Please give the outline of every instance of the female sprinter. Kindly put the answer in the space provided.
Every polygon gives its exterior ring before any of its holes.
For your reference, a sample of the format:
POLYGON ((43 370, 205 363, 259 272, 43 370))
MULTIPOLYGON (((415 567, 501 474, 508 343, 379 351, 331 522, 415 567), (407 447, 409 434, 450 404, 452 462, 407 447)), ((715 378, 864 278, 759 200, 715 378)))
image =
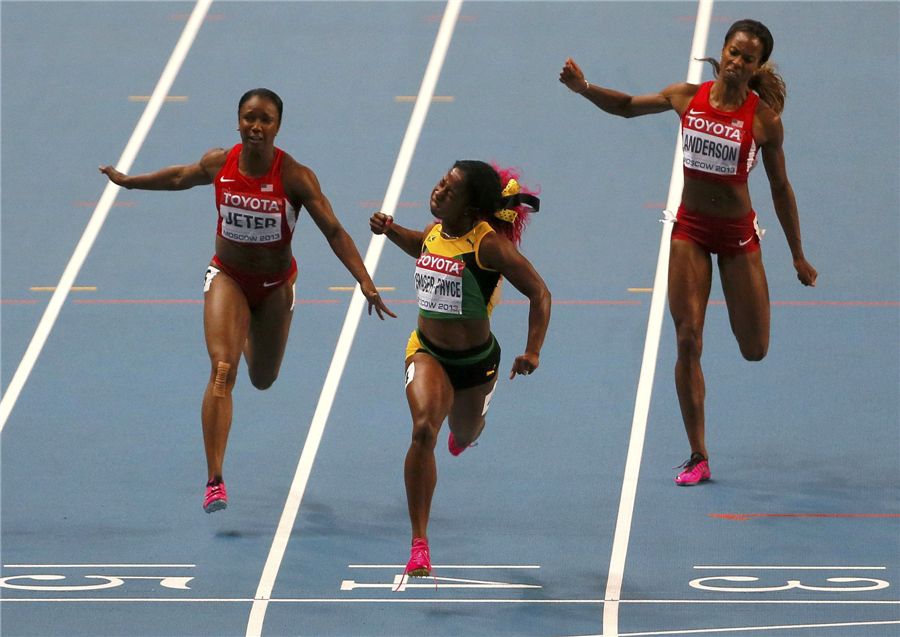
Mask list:
POLYGON ((760 251, 761 231, 751 204, 746 179, 761 152, 776 212, 790 248, 799 282, 813 287, 818 273, 803 257, 796 201, 786 174, 781 117, 785 99, 785 85, 768 60, 773 48, 773 38, 767 27, 752 19, 735 22, 727 32, 719 63, 710 58, 717 79, 700 85, 676 83, 655 94, 632 96, 587 83, 578 65, 568 58, 559 80, 609 114, 632 117, 674 110, 681 119, 683 129, 684 181, 682 200, 673 229, 669 267, 669 304, 677 335, 676 389, 692 453, 674 482, 686 487, 710 479, 704 417, 705 384, 700 364, 703 328, 711 285, 711 253, 716 255, 731 326, 745 360, 759 361, 766 355, 769 342, 770 312, 767 282, 760 251))
POLYGON ((291 249, 291 239, 300 208, 304 206, 339 259, 359 283, 369 305, 369 314, 374 306, 379 317, 396 316, 383 304, 352 240, 339 223, 312 170, 273 145, 282 120, 283 101, 269 89, 254 89, 241 96, 238 111, 241 142, 229 150, 218 148, 210 150, 196 164, 170 167, 148 174, 127 177, 110 166, 99 168, 113 182, 128 189, 181 190, 214 183, 218 218, 215 254, 206 272, 204 288, 204 325, 211 370, 202 405, 201 418, 209 476, 203 506, 207 514, 227 507, 227 495, 222 477, 223 462, 232 419, 232 392, 242 351, 252 384, 261 391, 270 387, 278 376, 288 337, 294 306, 294 286, 298 270, 291 249))
POLYGON ((392 223, 392 218, 379 212, 369 220, 373 233, 385 235, 411 257, 417 258, 415 277, 419 309, 418 326, 409 339, 406 352, 406 392, 413 422, 412 441, 406 457, 404 473, 413 540, 410 559, 404 572, 416 578, 431 574, 427 529, 431 502, 437 479, 434 449, 443 420, 448 419, 450 431, 448 447, 453 456, 459 455, 479 437, 485 425, 485 418, 497 379, 501 348, 490 330, 489 315, 499 296, 501 276, 531 300, 526 351, 515 359, 510 376, 531 374, 539 366, 539 356, 550 318, 551 298, 546 285, 530 263, 517 251, 529 206, 535 212, 540 204, 535 196, 521 192, 512 171, 498 171, 481 161, 458 161, 434 188, 430 201, 431 213, 437 220, 418 232, 392 223))

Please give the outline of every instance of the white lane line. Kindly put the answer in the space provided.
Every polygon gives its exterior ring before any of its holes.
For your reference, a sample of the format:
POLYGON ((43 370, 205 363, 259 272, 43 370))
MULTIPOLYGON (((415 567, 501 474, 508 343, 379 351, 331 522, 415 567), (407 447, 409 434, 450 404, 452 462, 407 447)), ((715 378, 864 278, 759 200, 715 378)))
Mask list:
MULTIPOLYGON (((537 565, 447 565, 434 564, 433 569, 538 569, 541 567, 537 565)), ((406 564, 398 564, 396 565, 348 565, 348 568, 366 568, 389 569, 404 569, 406 564)))
MULTIPOLYGON (((0 401, 0 433, 3 428, 46 342, 60 312, 61 308, 103 225, 120 187, 108 182, 83 234, 51 298, 32 339, 6 391, 0 401)), ((115 168, 123 173, 128 173, 193 43, 197 33, 210 7, 212 0, 199 0, 196 5, 148 103, 115 168)))
POLYGON ((886 566, 699 566, 695 565, 693 569, 712 569, 727 570, 732 569, 755 570, 886 570, 886 566))
MULTIPOLYGON (((609 603, 602 599, 530 599, 512 598, 506 599, 488 598, 403 598, 393 596, 378 598, 271 598, 269 603, 298 604, 333 603, 350 604, 508 604, 586 604, 596 605, 609 603)), ((141 603, 248 603, 255 602, 255 598, 209 598, 166 597, 143 598, 116 597, 112 598, 82 597, 42 597, 38 598, 10 597, 0 597, 0 604, 10 602, 86 602, 101 603, 118 602, 141 603)), ((899 600, 725 600, 620 600, 622 604, 636 603, 645 604, 719 604, 738 605, 761 604, 814 605, 900 605, 899 600)))
POLYGON ((196 564, 4 564, 3 568, 194 568, 196 564))
POLYGON ((790 629, 817 629, 843 627, 876 626, 895 625, 900 624, 900 620, 888 620, 884 621, 845 622, 837 623, 800 624, 786 625, 751 626, 743 627, 700 629, 623 633, 620 637, 643 637, 673 635, 704 634, 755 631, 764 631, 790 629))
MULTIPOLYGON (((618 603, 620 599, 642 455, 660 338, 667 286, 669 253, 672 223, 664 223, 651 301, 650 312, 627 457, 605 594, 605 599, 610 603, 604 604, 603 619, 603 633, 605 637, 616 637, 618 633, 618 603)), ((700 0, 691 52, 687 81, 698 85, 701 77, 702 65, 698 58, 704 58, 713 4, 713 0, 700 0)), ((683 186, 681 136, 679 130, 667 202, 667 210, 676 210, 680 199, 683 186)))
MULTIPOLYGON (((360 287, 356 285, 346 317, 298 465, 280 521, 262 573, 250 614, 246 633, 247 637, 260 637, 267 607, 314 461, 365 303, 360 287)), ((447 4, 417 98, 382 205, 382 211, 390 216, 394 214, 428 110, 460 10, 462 0, 449 0, 447 4)), ((385 240, 385 235, 372 236, 364 261, 367 269, 373 279, 385 240)))

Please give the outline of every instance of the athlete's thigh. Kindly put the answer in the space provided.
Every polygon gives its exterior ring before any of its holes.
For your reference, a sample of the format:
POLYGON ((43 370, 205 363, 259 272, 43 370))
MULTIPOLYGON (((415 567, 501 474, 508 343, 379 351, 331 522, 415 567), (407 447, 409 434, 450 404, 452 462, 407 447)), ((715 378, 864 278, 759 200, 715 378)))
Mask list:
POLYGON ((693 243, 676 239, 671 242, 671 246, 668 277, 670 311, 677 327, 684 325, 702 330, 711 287, 712 265, 710 254, 693 243))
POLYGON ((449 414, 454 401, 455 392, 444 369, 435 358, 424 352, 417 352, 406 360, 406 393, 412 418, 415 424, 426 424, 437 430, 449 414))
POLYGON ((471 388, 456 391, 455 396, 448 423, 451 430, 455 435, 461 435, 464 439, 470 436, 464 434, 477 434, 483 426, 488 407, 496 386, 497 380, 496 375, 493 381, 471 388))
POLYGON ((251 375, 255 372, 265 370, 275 372, 279 370, 284 355, 293 316, 295 276, 269 294, 261 304, 251 310, 250 327, 245 352, 245 357, 251 370, 251 375))
POLYGON ((770 320, 770 305, 767 281, 760 249, 750 253, 729 257, 720 257, 718 261, 719 271, 732 329, 738 341, 742 344, 761 341, 768 343, 770 320))
POLYGON ((205 287, 204 298, 204 328, 207 347, 210 357, 214 364, 220 361, 228 363, 236 368, 245 342, 247 338, 250 322, 250 311, 245 295, 236 282, 223 272, 216 273, 205 287))

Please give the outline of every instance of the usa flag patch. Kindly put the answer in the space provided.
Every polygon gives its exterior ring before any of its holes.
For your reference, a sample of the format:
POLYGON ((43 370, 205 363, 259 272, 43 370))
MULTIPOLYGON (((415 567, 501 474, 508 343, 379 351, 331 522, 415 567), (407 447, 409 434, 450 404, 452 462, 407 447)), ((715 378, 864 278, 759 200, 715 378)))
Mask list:
POLYGON ((273 185, 271 184, 262 184, 261 187, 261 192, 273 192, 273 185))
POLYGON ((742 128, 743 126, 743 121, 735 119, 732 119, 732 126, 736 128, 742 128))

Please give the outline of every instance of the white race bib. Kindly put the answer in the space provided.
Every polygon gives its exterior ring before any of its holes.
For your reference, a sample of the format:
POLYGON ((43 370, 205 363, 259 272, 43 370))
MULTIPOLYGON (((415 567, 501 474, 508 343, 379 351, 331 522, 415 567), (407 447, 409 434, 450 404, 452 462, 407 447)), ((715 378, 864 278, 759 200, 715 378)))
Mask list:
POLYGON ((683 131, 683 150, 685 167, 695 170, 720 175, 736 175, 738 170, 738 164, 741 142, 722 138, 685 127, 683 131))
POLYGON ((464 261, 432 254, 422 254, 417 261, 415 275, 415 281, 419 308, 428 311, 458 315, 462 315, 464 261))

